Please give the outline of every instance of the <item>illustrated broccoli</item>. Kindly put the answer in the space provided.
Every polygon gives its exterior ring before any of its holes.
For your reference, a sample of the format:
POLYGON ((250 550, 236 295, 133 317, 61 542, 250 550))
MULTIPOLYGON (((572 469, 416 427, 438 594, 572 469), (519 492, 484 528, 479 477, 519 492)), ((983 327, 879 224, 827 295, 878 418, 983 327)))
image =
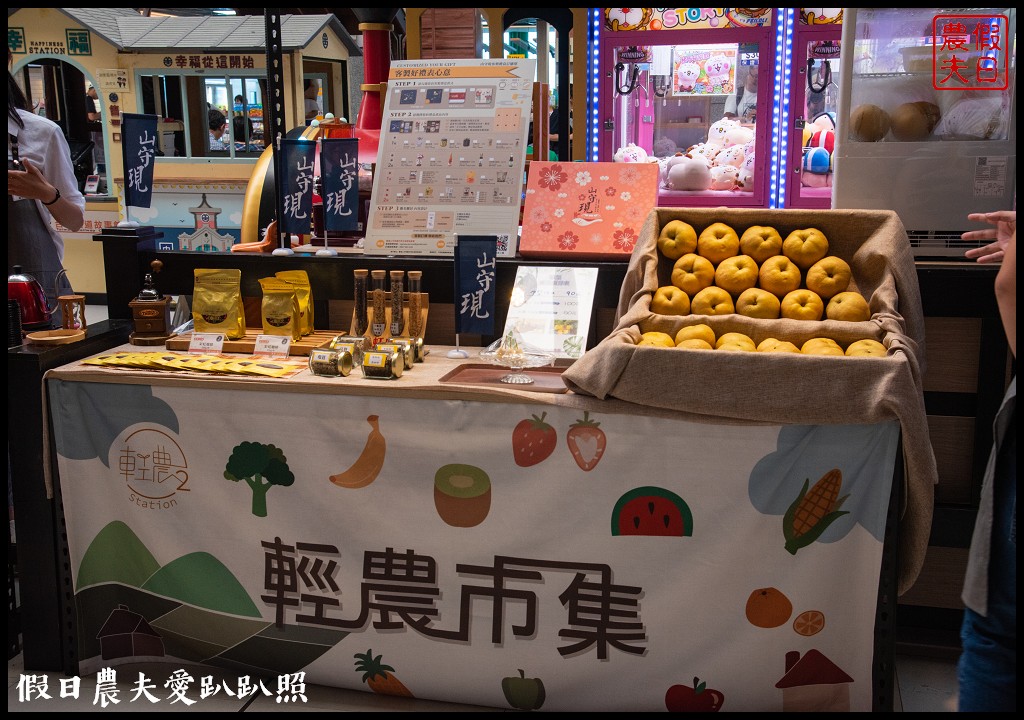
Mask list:
POLYGON ((234 448, 226 466, 224 477, 233 482, 244 480, 250 487, 253 493, 252 506, 252 514, 257 517, 267 517, 266 493, 272 485, 289 486, 294 482, 294 475, 290 470, 282 450, 271 444, 267 445, 257 442, 243 442, 234 448))

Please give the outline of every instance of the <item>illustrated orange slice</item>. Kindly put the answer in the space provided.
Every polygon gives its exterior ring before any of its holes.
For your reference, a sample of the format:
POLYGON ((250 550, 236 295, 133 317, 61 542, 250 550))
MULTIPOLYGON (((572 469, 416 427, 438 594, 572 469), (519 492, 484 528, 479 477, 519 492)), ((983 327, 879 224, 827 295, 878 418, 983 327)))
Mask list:
POLYGON ((825 623, 825 618, 822 612, 815 610, 809 610, 801 613, 796 617, 793 623, 793 628, 796 633, 803 636, 812 636, 823 630, 825 623))

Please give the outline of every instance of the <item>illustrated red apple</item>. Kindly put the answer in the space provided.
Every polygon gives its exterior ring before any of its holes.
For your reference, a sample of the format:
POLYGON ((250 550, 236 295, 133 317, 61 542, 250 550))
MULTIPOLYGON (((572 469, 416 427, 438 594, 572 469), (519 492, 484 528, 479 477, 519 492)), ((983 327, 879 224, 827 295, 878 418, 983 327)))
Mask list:
POLYGON ((681 684, 671 686, 666 692, 665 701, 667 710, 671 712, 716 712, 720 710, 724 701, 724 695, 719 691, 707 688, 705 682, 700 682, 696 676, 693 680, 693 687, 686 686, 681 684))

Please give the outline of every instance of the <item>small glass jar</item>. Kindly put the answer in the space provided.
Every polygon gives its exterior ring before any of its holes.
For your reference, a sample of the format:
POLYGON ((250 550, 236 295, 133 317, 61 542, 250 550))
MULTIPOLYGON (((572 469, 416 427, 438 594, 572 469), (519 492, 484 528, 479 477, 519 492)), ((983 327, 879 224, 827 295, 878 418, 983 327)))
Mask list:
POLYGON ((407 292, 409 300, 409 310, 408 333, 410 337, 414 338, 421 337, 422 333, 422 308, 421 285, 422 271, 410 270, 407 275, 407 292))
POLYGON ((372 287, 371 294, 371 313, 370 330, 372 338, 380 338, 384 337, 388 329, 386 310, 386 284, 387 270, 372 270, 371 275, 371 283, 372 287))
POLYGON ((390 330, 392 339, 399 336, 403 333, 405 328, 404 307, 404 298, 403 285, 405 272, 401 270, 391 270, 390 275, 391 309, 391 317, 390 330))

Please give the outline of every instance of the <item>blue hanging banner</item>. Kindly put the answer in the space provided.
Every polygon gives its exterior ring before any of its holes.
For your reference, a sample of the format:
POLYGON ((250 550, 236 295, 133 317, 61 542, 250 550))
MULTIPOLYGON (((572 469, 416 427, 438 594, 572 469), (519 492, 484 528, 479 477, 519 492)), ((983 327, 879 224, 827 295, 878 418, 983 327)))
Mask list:
POLYGON ((322 138, 321 142, 320 157, 321 190, 324 212, 324 226, 326 231, 358 231, 358 138, 322 138))
POLYGON ((121 125, 123 160, 125 183, 125 206, 144 208, 150 208, 153 188, 154 160, 156 149, 158 115, 123 113, 121 117, 121 125))
POLYGON ((478 236, 456 236, 454 252, 455 268, 454 276, 455 282, 454 294, 455 306, 455 332, 491 335, 494 331, 495 299, 495 276, 498 239, 496 235, 478 236))
POLYGON ((279 222, 280 231, 284 233, 299 234, 310 234, 312 219, 312 204, 316 142, 308 139, 282 139, 281 144, 281 155, 282 181, 278 186, 278 191, 284 195, 281 205, 283 216, 279 222))

